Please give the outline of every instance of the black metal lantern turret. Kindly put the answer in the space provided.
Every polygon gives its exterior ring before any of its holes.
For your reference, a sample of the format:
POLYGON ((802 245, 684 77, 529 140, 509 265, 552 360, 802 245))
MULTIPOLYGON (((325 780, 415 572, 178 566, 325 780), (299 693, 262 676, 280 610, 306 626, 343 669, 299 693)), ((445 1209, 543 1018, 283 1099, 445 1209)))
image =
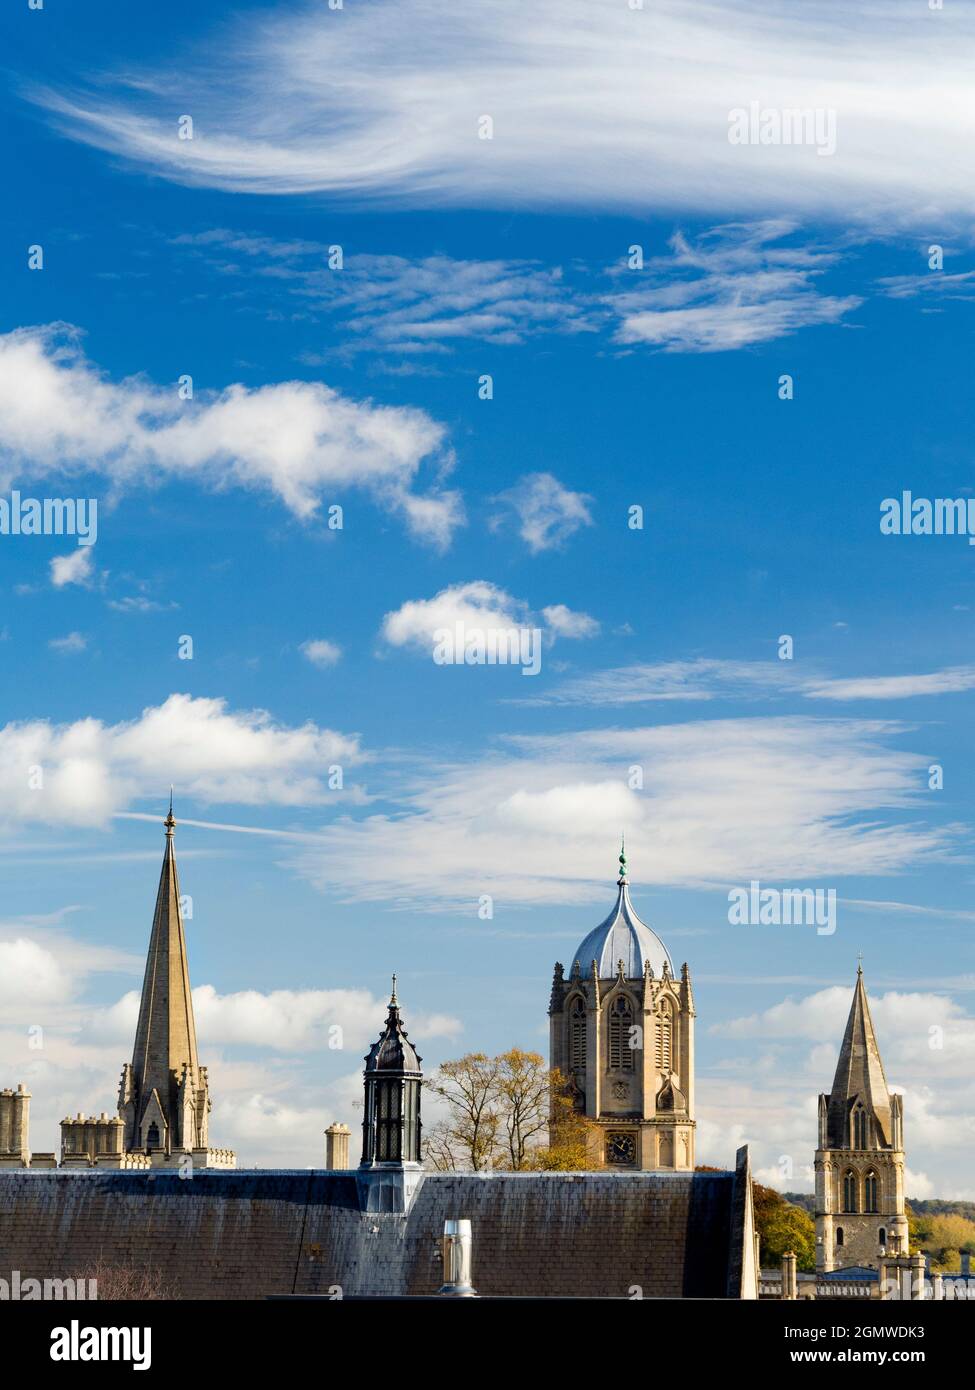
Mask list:
POLYGON ((402 1024, 396 993, 396 980, 394 975, 392 992, 383 1033, 365 1058, 364 1084, 365 1093, 361 1168, 394 1167, 421 1163, 421 1133, 420 1100, 422 1080, 421 1061, 402 1024))

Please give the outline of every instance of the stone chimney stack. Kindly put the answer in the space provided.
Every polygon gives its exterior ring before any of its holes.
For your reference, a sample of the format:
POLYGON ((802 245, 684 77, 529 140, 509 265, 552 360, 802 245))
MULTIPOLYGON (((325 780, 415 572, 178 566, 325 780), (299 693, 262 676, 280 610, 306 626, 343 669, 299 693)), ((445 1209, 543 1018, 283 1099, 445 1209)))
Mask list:
POLYGON ((325 1132, 326 1142, 326 1149, 325 1168, 330 1171, 342 1171, 350 1169, 349 1154, 351 1130, 344 1123, 332 1123, 325 1132))
POLYGON ((782 1265, 781 1299, 786 1300, 796 1300, 798 1296, 797 1261, 797 1256, 791 1251, 783 1254, 782 1265))
POLYGON ((971 1277, 971 1254, 968 1252, 962 1252, 960 1257, 961 1261, 961 1275, 967 1278, 971 1277))

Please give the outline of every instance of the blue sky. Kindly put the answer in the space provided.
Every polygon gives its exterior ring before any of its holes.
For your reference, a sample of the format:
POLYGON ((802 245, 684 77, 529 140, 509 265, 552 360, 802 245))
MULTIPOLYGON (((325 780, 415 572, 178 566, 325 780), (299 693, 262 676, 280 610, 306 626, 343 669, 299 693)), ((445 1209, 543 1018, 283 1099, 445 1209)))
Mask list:
POLYGON ((54 1148, 61 1113, 110 1109, 131 1036, 172 781, 203 1058, 211 1066, 214 1141, 237 1146, 241 1163, 315 1163, 330 1119, 356 1122, 359 1066, 395 968, 408 1021, 428 1064, 470 1049, 546 1045, 550 973, 610 907, 620 833, 626 830, 635 905, 692 971, 698 1008, 699 1160, 726 1164, 746 1139, 766 1180, 808 1188, 817 1092, 828 1088, 861 950, 890 1082, 904 1090, 911 1193, 973 1198, 971 809, 972 552, 963 536, 881 536, 884 497, 970 497, 970 221, 964 117, 941 121, 922 100, 925 70, 951 89, 964 16, 921 13, 914 28, 879 4, 829 22, 848 26, 849 71, 831 69, 819 4, 798 24, 742 6, 660 5, 652 33, 626 6, 494 6, 491 21, 426 4, 179 6, 155 17, 116 3, 27 9, 3 14, 5 187, 0 223, 0 493, 98 498, 98 541, 0 535, 3 820, 0 1033, 4 1084, 31 1084, 34 1147, 54 1148), (542 672, 433 663, 430 632, 456 615, 543 630, 542 672), (730 147, 726 112, 751 101, 836 107, 838 150, 730 147), (750 882, 837 889, 838 930, 728 925, 728 891, 750 882), (705 33, 720 77, 695 99, 678 77, 706 60, 705 33), (38 764, 45 787, 28 790, 24 767, 38 764), (343 1024, 345 1048, 327 1048, 331 1023, 343 1024))

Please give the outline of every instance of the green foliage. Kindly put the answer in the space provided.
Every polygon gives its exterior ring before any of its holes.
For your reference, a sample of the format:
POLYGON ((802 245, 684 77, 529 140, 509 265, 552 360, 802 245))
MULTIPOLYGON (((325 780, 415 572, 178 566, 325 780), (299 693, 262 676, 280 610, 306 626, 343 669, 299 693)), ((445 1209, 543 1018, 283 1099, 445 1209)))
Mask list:
MULTIPOLYGON (((975 1253, 975 1221, 950 1209, 955 1204, 936 1202, 923 1203, 925 1207, 943 1208, 940 1212, 918 1214, 908 1207, 911 1248, 916 1249, 931 1257, 933 1271, 958 1272, 960 1268, 960 1252, 975 1253)), ((914 1207, 923 1205, 917 1202, 914 1207)), ((967 1203, 958 1205, 973 1206, 967 1203)))
POLYGON ((753 1183, 753 1194, 756 1227, 760 1238, 760 1262, 763 1267, 776 1269, 780 1267, 784 1254, 791 1251, 797 1256, 797 1269, 802 1272, 815 1272, 815 1224, 808 1211, 786 1200, 776 1190, 753 1183))

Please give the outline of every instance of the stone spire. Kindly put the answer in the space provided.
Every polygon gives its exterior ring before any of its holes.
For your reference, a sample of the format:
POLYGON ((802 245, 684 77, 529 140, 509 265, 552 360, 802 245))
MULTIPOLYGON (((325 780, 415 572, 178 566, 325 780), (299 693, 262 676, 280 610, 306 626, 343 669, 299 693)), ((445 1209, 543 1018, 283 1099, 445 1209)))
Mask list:
POLYGON ((889 1255, 906 1256, 910 1245, 904 1193, 904 1121, 902 1097, 888 1088, 868 1003, 862 968, 858 968, 852 1002, 831 1092, 819 1096, 815 1207, 817 1273, 853 1266, 875 1267, 889 1255))
POLYGON ((858 966, 856 985, 835 1075, 828 1102, 827 1121, 827 1143, 824 1148, 845 1148, 849 1146, 849 1115, 854 1101, 858 1099, 875 1120, 879 1131, 878 1137, 885 1146, 891 1147, 893 1138, 890 1097, 870 1012, 863 977, 862 966, 858 966))
POLYGON ((155 907, 131 1066, 124 1067, 119 1098, 119 1113, 125 1125, 124 1147, 127 1152, 140 1150, 165 1155, 207 1147, 208 1115, 210 1107, 206 1069, 199 1064, 178 873, 174 850, 175 821, 171 795, 169 811, 164 823, 166 842, 155 907))

